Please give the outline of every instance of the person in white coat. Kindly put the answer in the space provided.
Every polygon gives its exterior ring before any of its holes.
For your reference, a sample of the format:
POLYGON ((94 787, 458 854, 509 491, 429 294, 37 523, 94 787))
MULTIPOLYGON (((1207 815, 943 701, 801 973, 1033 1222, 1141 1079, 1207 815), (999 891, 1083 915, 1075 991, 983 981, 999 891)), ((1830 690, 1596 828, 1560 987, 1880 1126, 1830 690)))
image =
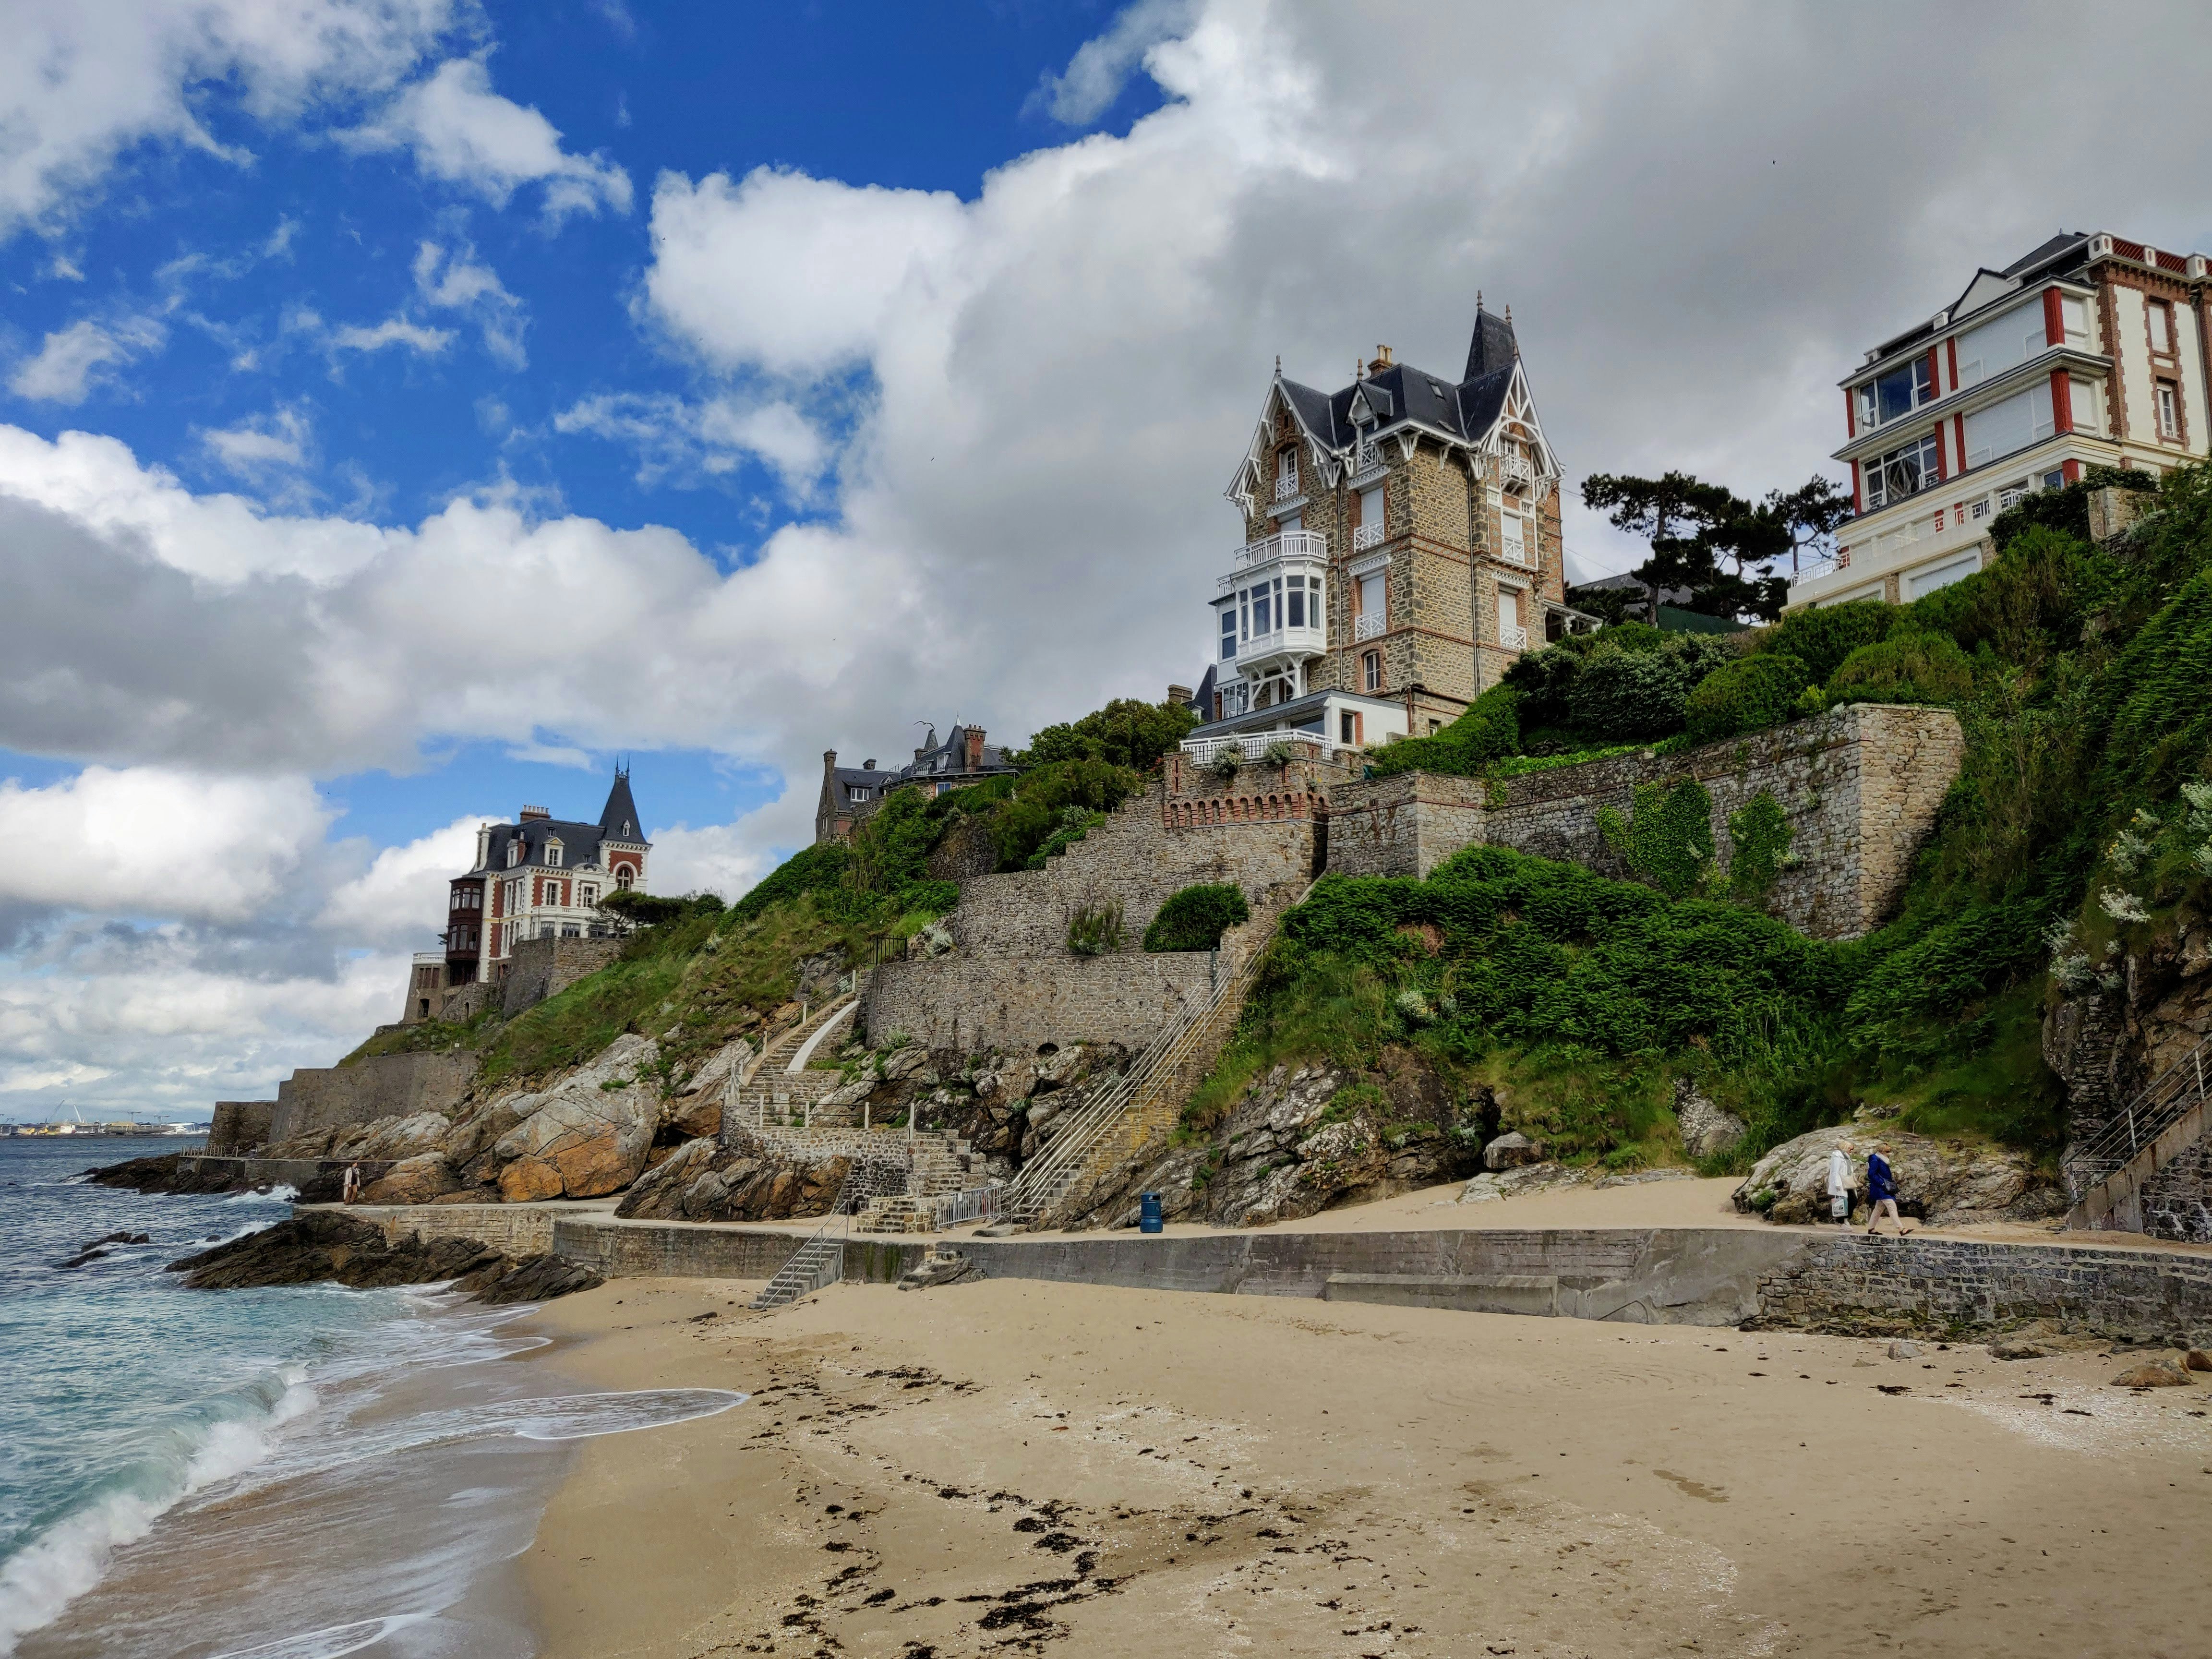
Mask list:
POLYGON ((1850 1222, 1850 1162, 1840 1143, 1832 1151, 1827 1167, 1826 1190, 1830 1199, 1832 1218, 1847 1231, 1850 1222))

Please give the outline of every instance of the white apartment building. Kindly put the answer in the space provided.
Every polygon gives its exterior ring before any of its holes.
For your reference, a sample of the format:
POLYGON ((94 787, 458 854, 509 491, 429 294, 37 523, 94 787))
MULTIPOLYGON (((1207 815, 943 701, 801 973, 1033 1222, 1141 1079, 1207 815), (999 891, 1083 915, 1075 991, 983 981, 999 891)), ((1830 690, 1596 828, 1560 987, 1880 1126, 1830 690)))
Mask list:
POLYGON ((2206 255, 2174 253, 2106 233, 2059 234, 2002 270, 1980 270, 1955 301, 1925 322, 1868 351, 1862 366, 1844 380, 1848 441, 1833 456, 1849 466, 1858 514, 1838 532, 1836 556, 1792 581, 1791 605, 1877 598, 1904 604, 1978 570, 1992 556, 1989 521, 2028 491, 2075 482, 2092 465, 2136 467, 2155 474, 2209 453, 2208 323, 2212 318, 2206 255))

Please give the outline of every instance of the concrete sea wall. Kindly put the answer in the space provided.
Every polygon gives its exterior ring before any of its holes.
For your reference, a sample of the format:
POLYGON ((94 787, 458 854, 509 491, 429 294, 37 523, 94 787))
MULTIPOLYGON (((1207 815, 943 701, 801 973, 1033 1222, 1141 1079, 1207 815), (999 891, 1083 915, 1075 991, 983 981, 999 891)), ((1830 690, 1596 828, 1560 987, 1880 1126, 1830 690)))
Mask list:
MULTIPOLYGON (((987 1277, 1211 1293, 1267 1295, 1642 1323, 1793 1328, 1971 1339, 2028 1326, 2112 1340, 2212 1343, 2212 1257, 2179 1253, 1739 1228, 1438 1231, 1361 1233, 1254 1232, 957 1241, 987 1277)), ((470 1237, 520 1255, 550 1251, 608 1275, 767 1279, 804 1241, 798 1231, 618 1219, 591 1204, 362 1207, 392 1237, 470 1237)), ((925 1243, 854 1238, 846 1243, 845 1279, 890 1283, 921 1259, 925 1243)))

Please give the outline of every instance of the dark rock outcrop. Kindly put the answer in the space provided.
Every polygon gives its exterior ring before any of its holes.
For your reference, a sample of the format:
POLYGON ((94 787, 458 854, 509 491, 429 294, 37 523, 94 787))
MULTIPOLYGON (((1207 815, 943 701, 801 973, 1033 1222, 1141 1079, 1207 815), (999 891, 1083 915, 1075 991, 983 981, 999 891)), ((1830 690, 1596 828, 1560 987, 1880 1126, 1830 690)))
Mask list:
POLYGON ((742 1133, 726 1146, 704 1138, 690 1141, 650 1170, 630 1188, 616 1211, 618 1217, 661 1220, 741 1221, 812 1218, 827 1214, 852 1169, 851 1159, 840 1156, 805 1162, 768 1151, 742 1133))
POLYGON ((145 1193, 199 1194, 218 1194, 243 1190, 243 1184, 231 1177, 202 1174, 180 1168, 181 1154, 171 1153, 131 1159, 86 1171, 89 1184, 145 1193))
POLYGON ((336 1282, 356 1289, 458 1281, 483 1301, 539 1300, 541 1291, 531 1287, 507 1292, 514 1285, 561 1286, 542 1293, 559 1296, 599 1284, 599 1275, 548 1257, 534 1257, 520 1263, 478 1241, 452 1237, 391 1243, 379 1227, 342 1213, 310 1210, 269 1228, 169 1264, 191 1289, 231 1289, 336 1282))
POLYGON ((1410 1051, 1392 1050, 1371 1079, 1330 1066, 1279 1067, 1251 1086, 1212 1135, 1179 1146, 1157 1141, 1126 1170, 1070 1203, 1073 1228, 1133 1225, 1139 1194, 1159 1192, 1166 1218, 1220 1225, 1261 1225, 1466 1178, 1480 1168, 1485 1127, 1494 1127, 1494 1105, 1480 1098, 1455 1099, 1431 1066, 1410 1051))

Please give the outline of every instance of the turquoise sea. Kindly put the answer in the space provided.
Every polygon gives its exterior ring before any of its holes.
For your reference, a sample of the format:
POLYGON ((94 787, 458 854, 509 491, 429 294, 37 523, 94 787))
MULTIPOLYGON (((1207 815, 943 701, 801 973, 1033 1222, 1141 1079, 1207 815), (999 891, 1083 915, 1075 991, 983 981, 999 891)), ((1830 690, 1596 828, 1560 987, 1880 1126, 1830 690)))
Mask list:
POLYGON ((528 1620, 500 1565, 526 1549, 572 1440, 726 1410, 742 1397, 714 1390, 580 1395, 528 1354, 544 1342, 517 1328, 521 1310, 483 1310, 428 1289, 356 1291, 331 1285, 216 1292, 185 1291, 163 1267, 182 1255, 284 1218, 290 1194, 210 1197, 145 1195, 82 1185, 86 1168, 194 1143, 69 1137, 0 1139, 0 1657, 332 1659, 342 1653, 504 1659, 532 1651, 528 1620), (92 1241, 118 1231, 149 1236, 76 1267, 61 1266, 92 1241))

